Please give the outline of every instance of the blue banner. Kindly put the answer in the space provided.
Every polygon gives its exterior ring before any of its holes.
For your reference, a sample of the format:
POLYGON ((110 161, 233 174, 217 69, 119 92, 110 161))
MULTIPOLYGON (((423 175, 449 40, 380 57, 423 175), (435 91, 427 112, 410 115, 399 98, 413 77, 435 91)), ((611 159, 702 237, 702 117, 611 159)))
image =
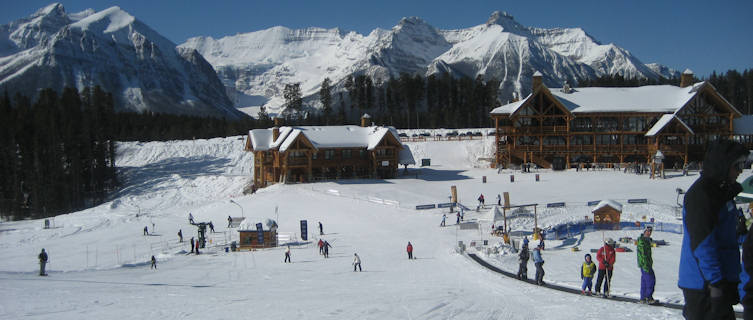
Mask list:
POLYGON ((639 203, 647 203, 647 199, 628 199, 628 203, 632 204, 639 203))
POLYGON ((416 210, 419 210, 432 209, 436 208, 436 206, 435 204, 431 204, 429 205, 418 205, 416 206, 416 210))
POLYGON ((588 207, 589 206, 593 206, 598 205, 601 201, 602 200, 597 200, 595 201, 591 201, 587 202, 588 207))
POLYGON ((307 220, 300 220, 300 224, 301 238, 303 241, 307 241, 307 220))
POLYGON ((565 207, 565 202, 559 202, 557 203, 549 203, 547 204, 547 208, 552 208, 565 207))
POLYGON ((259 245, 262 245, 264 242, 263 223, 257 223, 256 226, 257 230, 258 242, 259 245))
POLYGON ((437 208, 446 208, 453 207, 457 204, 453 203, 439 203, 441 204, 437 204, 437 208))

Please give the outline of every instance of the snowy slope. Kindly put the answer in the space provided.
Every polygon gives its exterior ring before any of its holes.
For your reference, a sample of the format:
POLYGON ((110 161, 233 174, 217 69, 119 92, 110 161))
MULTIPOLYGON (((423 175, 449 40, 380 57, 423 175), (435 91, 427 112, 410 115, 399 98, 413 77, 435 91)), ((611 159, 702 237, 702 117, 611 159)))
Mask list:
POLYGON ((457 76, 495 78, 500 80, 500 97, 503 102, 509 100, 514 93, 523 97, 530 92, 531 75, 538 70, 544 75, 544 82, 551 87, 560 87, 566 80, 573 84, 579 79, 618 74, 630 77, 656 78, 678 76, 677 72, 657 64, 645 65, 628 51, 613 44, 602 45, 580 28, 563 28, 547 29, 526 27, 516 22, 512 16, 503 12, 494 12, 485 24, 457 30, 438 30, 422 19, 415 17, 402 18, 391 30, 376 29, 366 36, 352 32, 344 34, 338 29, 311 28, 295 30, 279 27, 215 39, 208 37, 191 38, 179 46, 198 50, 213 65, 231 92, 231 98, 237 106, 243 107, 264 105, 269 113, 279 113, 282 105, 282 90, 285 84, 299 82, 308 104, 318 106, 317 94, 323 80, 328 77, 332 80, 337 90, 341 90, 346 76, 364 74, 374 78, 375 83, 383 82, 390 77, 398 77, 402 72, 427 75, 447 72, 457 76))
POLYGON ((98 85, 114 95, 117 111, 146 111, 237 118, 242 114, 235 110, 214 70, 195 50, 180 48, 151 28, 118 7, 111 7, 96 13, 90 10, 75 14, 67 14, 61 4, 55 3, 40 10, 31 16, 0 26, 0 84, 11 93, 18 92, 33 97, 39 88, 52 88, 59 91, 66 86, 81 89, 85 87, 98 85))
MULTIPOLYGON (((6 295, 0 302, 0 319, 14 319, 23 317, 64 319, 97 318, 236 318, 250 315, 254 318, 361 319, 603 319, 605 310, 624 319, 677 319, 680 311, 578 296, 536 287, 492 274, 453 249, 459 239, 467 243, 487 238, 494 245, 500 240, 477 230, 458 230, 452 218, 448 228, 437 227, 444 210, 415 211, 414 205, 445 202, 453 185, 458 188, 461 203, 473 207, 478 193, 484 193, 490 203, 496 194, 509 190, 513 204, 567 202, 567 209, 539 211, 539 225, 546 226, 582 219, 582 203, 596 199, 609 199, 650 198, 652 206, 625 208, 627 220, 643 215, 674 223, 675 187, 686 189, 699 174, 659 180, 615 171, 564 172, 540 171, 541 181, 536 183, 532 174, 472 167, 471 158, 490 157, 489 140, 475 140, 459 142, 410 142, 415 158, 432 158, 431 167, 410 168, 409 174, 396 179, 276 185, 244 197, 241 191, 249 179, 251 156, 242 151, 245 142, 239 137, 206 140, 142 143, 120 142, 117 162, 125 185, 112 201, 91 209, 53 218, 51 229, 45 230, 39 220, 0 223, 0 283, 6 295), (253 221, 277 218, 281 235, 292 238, 292 264, 283 264, 283 248, 227 253, 223 249, 229 239, 237 239, 237 233, 224 227, 227 216, 243 216, 253 221), (197 221, 214 221, 216 232, 202 255, 186 255, 187 245, 177 241, 176 231, 182 230, 186 241, 197 233, 187 220, 189 211, 197 221), (320 236, 312 231, 319 220, 324 224, 324 236, 333 246, 329 259, 321 258, 313 242, 320 236), (49 278, 37 277, 36 255, 42 247, 50 253, 49 278), (362 257, 364 273, 353 273, 351 263, 356 252, 362 257), (299 220, 308 220, 309 242, 300 239, 299 220), (411 240, 417 260, 406 259, 405 246, 411 240), (153 254, 158 260, 158 270, 150 270, 147 261, 153 254), (153 232, 149 237, 141 235, 144 225, 153 232), (516 182, 509 183, 509 174, 516 174, 516 182)), ((680 293, 675 284, 680 236, 658 233, 654 237, 668 240, 671 245, 655 249, 658 299, 676 300, 680 293)), ((561 242, 549 241, 545 252, 547 281, 577 286, 576 271, 584 252, 572 252, 561 242)), ((634 254, 619 255, 615 268, 615 294, 636 295, 639 285, 634 254)), ((509 270, 515 258, 504 254, 483 257, 509 270)), ((597 247, 602 234, 587 234, 580 244, 583 249, 597 247)), ((521 216, 510 222, 514 230, 532 229, 531 219, 521 216)), ((466 220, 474 221, 485 213, 466 212, 466 220)), ((739 180, 752 175, 747 169, 739 180)), ((620 232, 605 235, 617 238, 620 232)))

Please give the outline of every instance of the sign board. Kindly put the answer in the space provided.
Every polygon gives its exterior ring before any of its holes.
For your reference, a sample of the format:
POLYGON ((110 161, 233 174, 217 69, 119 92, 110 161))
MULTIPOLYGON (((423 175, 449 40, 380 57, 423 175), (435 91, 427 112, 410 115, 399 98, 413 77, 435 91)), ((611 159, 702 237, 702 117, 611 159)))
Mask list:
POLYGON ((300 220, 301 239, 305 241, 307 241, 307 220, 300 220))
POLYGON ((547 204, 547 208, 552 208, 565 207, 565 203, 563 202, 560 202, 556 203, 549 203, 547 204))
POLYGON ((418 205, 416 206, 416 210, 419 210, 432 209, 436 208, 436 206, 435 204, 431 204, 429 205, 418 205))
POLYGON ((632 204, 641 203, 647 203, 647 199, 628 199, 628 203, 632 204))
POLYGON ((587 205, 589 206, 593 206, 598 205, 601 201, 599 200, 595 200, 597 201, 588 201, 587 205))
POLYGON ((424 166, 431 166, 431 160, 429 159, 421 159, 421 164, 422 168, 424 166))
POLYGON ((264 238, 263 227, 262 223, 257 223, 256 225, 258 240, 258 244, 260 245, 264 243, 264 238))
POLYGON ((385 160, 381 162, 381 165, 385 167, 389 166, 389 161, 387 160, 385 160))
POLYGON ((437 204, 437 208, 447 208, 454 207, 455 205, 455 203, 450 202, 448 203, 443 203, 437 204))

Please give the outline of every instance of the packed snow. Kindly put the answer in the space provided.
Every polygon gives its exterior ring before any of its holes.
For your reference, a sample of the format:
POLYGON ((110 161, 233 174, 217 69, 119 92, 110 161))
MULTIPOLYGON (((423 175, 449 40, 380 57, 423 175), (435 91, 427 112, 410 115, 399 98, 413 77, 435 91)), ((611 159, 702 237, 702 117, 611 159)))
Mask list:
MULTIPOLYGON (((293 317, 307 319, 680 319, 680 310, 600 299, 556 291, 510 279, 490 271, 457 251, 457 240, 468 244, 489 239, 489 246, 467 247, 485 260, 508 271, 517 272, 517 256, 497 237, 491 236, 489 222, 480 222, 481 229, 460 229, 447 209, 415 210, 415 205, 447 203, 451 185, 457 187, 461 204, 476 209, 478 194, 484 193, 487 205, 496 202, 496 195, 508 191, 513 205, 537 203, 538 225, 544 227, 583 220, 590 211, 587 201, 611 200, 623 205, 623 222, 654 218, 658 222, 681 223, 675 218, 676 188, 686 190, 699 175, 668 174, 665 180, 611 170, 554 172, 546 169, 531 173, 490 169, 486 160, 493 155, 493 136, 475 140, 407 142, 416 159, 431 158, 431 167, 410 167, 395 180, 348 180, 306 184, 274 185, 247 196, 241 192, 249 182, 253 156, 243 150, 243 136, 203 140, 118 144, 117 162, 123 185, 110 201, 94 208, 51 218, 51 228, 43 229, 43 219, 0 223, 0 284, 4 292, 0 310, 0 319, 35 318, 75 319, 91 318, 279 319, 293 317), (278 220, 280 237, 292 250, 292 264, 283 263, 285 246, 254 251, 224 252, 230 240, 238 240, 237 231, 226 226, 228 215, 263 223, 269 218, 278 220), (209 233, 209 242, 200 255, 189 254, 188 240, 196 235, 196 228, 188 224, 189 213, 199 222, 213 221, 216 233, 209 233), (48 277, 39 277, 37 255, 43 247, 49 254, 48 277), (331 242, 330 258, 323 258, 315 245, 320 237, 331 242), (354 252, 362 259, 363 272, 353 272, 354 252), (300 220, 308 220, 308 240, 301 239, 300 220), (406 244, 412 242, 416 260, 407 260, 406 244), (632 198, 648 198, 648 204, 626 204, 632 198), (565 202, 565 208, 545 208, 551 202, 565 202), (447 227, 438 227, 443 214, 448 214, 447 227), (157 270, 149 269, 152 254, 157 260, 157 270), (318 236, 317 222, 323 222, 324 236, 318 236), (185 242, 179 244, 177 230, 182 230, 185 242)), ((639 230, 584 233, 546 242, 544 281, 579 288, 578 269, 585 253, 600 246, 604 238, 638 237, 639 230)), ((682 295, 676 285, 681 235, 656 231, 653 237, 669 243, 653 249, 657 283, 655 299, 682 303, 682 295)), ((633 244, 619 243, 634 252, 617 253, 612 294, 633 297, 639 295, 640 279, 633 244)), ((529 213, 510 214, 507 224, 515 231, 531 231, 534 222, 529 213)), ((488 210, 466 210, 463 222, 474 222, 488 214, 488 210)), ((746 169, 739 181, 752 175, 746 169)), ((529 265, 529 277, 533 277, 533 263, 529 265)))

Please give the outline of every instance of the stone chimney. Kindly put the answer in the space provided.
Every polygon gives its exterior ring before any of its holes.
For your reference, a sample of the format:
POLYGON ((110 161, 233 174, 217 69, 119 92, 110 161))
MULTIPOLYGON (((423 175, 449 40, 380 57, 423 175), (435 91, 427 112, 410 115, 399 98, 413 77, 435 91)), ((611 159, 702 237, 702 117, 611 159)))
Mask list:
POLYGON ((689 86, 693 84, 694 78, 694 74, 692 70, 688 69, 687 69, 682 73, 681 78, 680 88, 684 88, 689 86))
POLYGON ((274 120, 274 127, 272 128, 273 134, 273 142, 277 140, 279 136, 279 132, 280 118, 276 117, 272 120, 274 120))
POLYGON ((541 72, 537 71, 533 74, 532 81, 532 91, 535 91, 538 87, 542 85, 543 81, 543 75, 541 72))
POLYGON ((367 114, 364 114, 361 118, 361 127, 365 127, 369 126, 369 124, 371 116, 367 114))

